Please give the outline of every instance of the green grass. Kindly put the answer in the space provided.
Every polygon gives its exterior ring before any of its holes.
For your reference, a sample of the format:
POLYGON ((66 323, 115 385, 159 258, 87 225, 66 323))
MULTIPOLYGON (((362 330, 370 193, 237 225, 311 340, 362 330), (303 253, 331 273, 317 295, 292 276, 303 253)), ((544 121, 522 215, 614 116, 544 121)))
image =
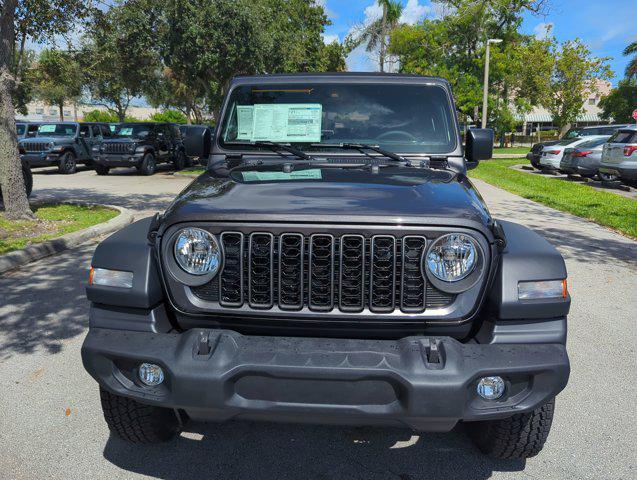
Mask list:
POLYGON ((494 154, 525 154, 529 152, 530 151, 530 147, 513 147, 501 148, 495 147, 493 151, 494 154))
POLYGON ((179 174, 190 175, 200 175, 206 171, 206 169, 202 167, 192 167, 180 171, 178 172, 179 174))
POLYGON ((604 226, 609 227, 629 236, 637 238, 637 201, 615 194, 596 190, 588 186, 563 180, 553 179, 514 170, 509 167, 520 163, 520 159, 501 159, 481 162, 477 169, 471 171, 470 176, 479 179, 513 193, 556 209, 582 217, 604 226))
POLYGON ((109 208, 97 206, 83 206, 63 204, 43 205, 32 208, 37 220, 31 220, 9 221, 0 214, 0 255, 5 253, 54 238, 101 223, 105 222, 117 216, 119 212, 109 208))

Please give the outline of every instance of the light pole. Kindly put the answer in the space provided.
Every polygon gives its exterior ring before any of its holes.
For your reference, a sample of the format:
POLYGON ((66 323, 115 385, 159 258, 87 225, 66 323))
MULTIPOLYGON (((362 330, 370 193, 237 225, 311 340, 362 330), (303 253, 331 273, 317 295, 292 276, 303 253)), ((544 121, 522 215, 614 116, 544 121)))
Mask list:
POLYGON ((487 42, 486 50, 485 69, 484 74, 483 97, 482 120, 481 125, 483 129, 486 128, 487 119, 488 99, 488 86, 489 72, 490 50, 490 43, 501 43, 503 39, 488 39, 487 42))

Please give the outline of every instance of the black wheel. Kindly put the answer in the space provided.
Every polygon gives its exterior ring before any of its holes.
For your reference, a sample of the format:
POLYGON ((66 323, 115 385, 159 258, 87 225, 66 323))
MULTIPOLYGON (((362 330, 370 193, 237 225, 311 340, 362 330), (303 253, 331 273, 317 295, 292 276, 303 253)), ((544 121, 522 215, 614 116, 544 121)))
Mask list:
POLYGON ((173 163, 174 166, 177 171, 184 169, 187 165, 187 159, 185 153, 182 151, 178 151, 174 160, 173 163))
POLYGON ((155 159, 152 153, 145 154, 141 163, 138 169, 139 174, 147 176, 153 175, 155 171, 156 165, 155 159))
POLYGON ((493 457, 503 459, 522 459, 535 456, 541 451, 549 434, 554 412, 555 398, 529 413, 517 414, 506 419, 478 422, 471 422, 466 424, 469 435, 480 450, 484 453, 493 457))
POLYGON ((99 164, 95 164, 95 166, 94 167, 97 174, 98 175, 107 175, 111 169, 107 166, 99 164))
POLYGON ((73 174, 76 172, 77 164, 75 155, 71 152, 66 152, 61 156, 59 160, 58 169, 59 173, 64 174, 73 174))
POLYGON ((618 176, 608 173, 603 172, 599 172, 598 175, 603 183, 610 183, 614 182, 618 180, 618 176))
POLYGON ((173 438, 180 433, 182 428, 179 420, 174 410, 143 404, 131 399, 113 394, 100 387, 100 397, 104 417, 110 431, 126 441, 133 443, 156 443, 165 442, 173 438))
POLYGON ((27 198, 31 195, 33 187, 33 176, 31 171, 29 167, 23 165, 22 170, 27 198))

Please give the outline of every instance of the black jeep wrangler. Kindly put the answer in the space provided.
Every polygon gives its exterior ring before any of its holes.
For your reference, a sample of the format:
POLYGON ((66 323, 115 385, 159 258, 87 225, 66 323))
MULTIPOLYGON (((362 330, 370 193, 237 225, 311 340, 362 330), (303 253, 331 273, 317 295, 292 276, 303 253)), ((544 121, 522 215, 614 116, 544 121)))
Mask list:
POLYGON ((99 146, 105 137, 110 137, 110 131, 107 123, 96 123, 59 122, 55 123, 43 123, 38 126, 36 135, 19 140, 18 147, 23 164, 31 168, 50 166, 57 166, 60 174, 72 174, 76 172, 78 162, 89 165, 93 161, 91 154, 93 148, 99 146))
POLYGON ((420 431, 448 431, 461 421, 482 451, 501 458, 526 458, 540 452, 551 426, 556 395, 566 386, 570 368, 566 350, 566 319, 570 304, 563 258, 548 242, 526 227, 493 218, 465 173, 492 154, 493 131, 470 129, 463 149, 450 87, 446 80, 415 76, 359 74, 241 76, 232 82, 223 105, 207 171, 186 188, 163 214, 134 223, 101 243, 94 253, 87 295, 91 303, 89 331, 82 347, 83 366, 98 381, 105 420, 112 432, 134 443, 170 440, 188 421, 222 421, 231 419, 401 426, 420 431))
POLYGON ((95 169, 98 175, 106 175, 112 167, 136 167, 140 175, 151 175, 155 172, 157 163, 172 162, 177 170, 181 170, 186 166, 188 161, 179 128, 175 124, 165 123, 137 122, 139 123, 124 123, 117 125, 112 138, 95 148, 93 152, 94 157, 95 169))

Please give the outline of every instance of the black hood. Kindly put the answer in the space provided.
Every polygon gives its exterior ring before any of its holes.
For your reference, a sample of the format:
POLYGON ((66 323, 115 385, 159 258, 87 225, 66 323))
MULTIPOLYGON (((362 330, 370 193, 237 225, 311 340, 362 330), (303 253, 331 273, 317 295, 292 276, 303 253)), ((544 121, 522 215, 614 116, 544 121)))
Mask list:
POLYGON ((163 228, 182 222, 205 221, 296 222, 444 225, 467 226, 485 231, 491 220, 489 213, 481 197, 466 177, 449 172, 405 167, 384 167, 375 173, 369 168, 336 168, 306 167, 289 174, 284 173, 280 166, 233 170, 229 177, 218 177, 205 172, 179 194, 164 215, 163 228))
POLYGON ((20 140, 20 143, 24 144, 35 143, 53 143, 57 144, 64 143, 72 143, 75 139, 74 135, 68 136, 65 135, 61 136, 39 136, 27 138, 20 140))

